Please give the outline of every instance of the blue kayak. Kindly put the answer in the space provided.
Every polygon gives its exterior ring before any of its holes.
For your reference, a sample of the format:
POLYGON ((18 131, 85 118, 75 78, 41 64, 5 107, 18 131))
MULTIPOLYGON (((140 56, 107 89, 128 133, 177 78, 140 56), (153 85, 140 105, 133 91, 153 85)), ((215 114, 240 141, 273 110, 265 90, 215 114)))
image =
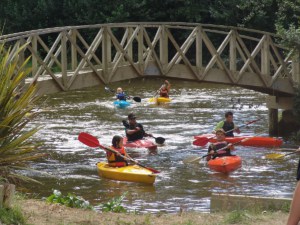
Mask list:
POLYGON ((125 108, 131 105, 131 103, 123 100, 117 100, 116 102, 115 100, 113 104, 118 108, 122 108, 120 109, 125 108))

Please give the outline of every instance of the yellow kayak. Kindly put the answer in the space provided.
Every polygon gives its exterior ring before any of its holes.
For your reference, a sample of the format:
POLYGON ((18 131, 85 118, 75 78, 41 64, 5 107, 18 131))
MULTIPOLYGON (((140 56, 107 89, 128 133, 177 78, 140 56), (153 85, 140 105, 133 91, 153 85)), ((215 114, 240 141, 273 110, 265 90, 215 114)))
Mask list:
POLYGON ((97 165, 98 173, 100 177, 106 178, 114 180, 123 181, 135 182, 142 183, 152 184, 154 183, 156 178, 156 174, 152 173, 151 171, 141 167, 137 165, 131 165, 123 167, 109 167, 107 163, 103 162, 98 162, 97 165))
POLYGON ((153 97, 155 98, 151 98, 150 97, 149 102, 156 103, 167 103, 171 102, 171 99, 170 98, 158 97, 153 97))

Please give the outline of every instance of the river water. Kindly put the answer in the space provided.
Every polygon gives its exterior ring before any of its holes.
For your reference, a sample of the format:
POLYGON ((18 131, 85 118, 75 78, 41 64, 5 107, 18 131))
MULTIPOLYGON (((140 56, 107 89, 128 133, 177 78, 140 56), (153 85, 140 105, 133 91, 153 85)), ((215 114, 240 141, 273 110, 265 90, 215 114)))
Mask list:
POLYGON ((272 161, 262 158, 265 154, 273 152, 273 149, 236 146, 236 154, 243 158, 243 167, 228 176, 212 172, 207 167, 205 163, 184 165, 182 159, 192 155, 199 156, 206 153, 207 147, 196 147, 191 144, 194 135, 211 132, 216 123, 223 119, 224 112, 230 110, 234 112, 234 118, 237 125, 262 117, 263 119, 242 130, 242 135, 253 135, 263 132, 266 137, 268 132, 268 113, 265 102, 266 95, 242 88, 218 85, 204 84, 180 81, 171 81, 172 85, 171 95, 172 101, 169 105, 156 107, 149 105, 147 101, 161 85, 162 80, 141 80, 111 84, 112 88, 123 87, 130 95, 142 97, 142 103, 133 104, 127 109, 117 109, 113 107, 114 96, 110 93, 105 92, 104 87, 98 87, 50 95, 40 108, 46 110, 30 125, 42 127, 40 131, 35 135, 35 139, 44 142, 44 150, 50 154, 48 158, 32 164, 40 173, 33 173, 29 174, 44 184, 40 185, 32 184, 27 187, 40 197, 48 197, 55 188, 66 194, 69 192, 81 196, 89 201, 94 205, 106 202, 113 197, 118 196, 127 191, 124 205, 131 210, 135 210, 139 212, 176 212, 182 209, 209 212, 211 193, 221 193, 277 197, 291 197, 295 184, 295 174, 298 157, 287 157, 283 160, 272 161), (115 181, 99 178, 95 164, 106 159, 103 150, 90 148, 79 142, 77 137, 80 132, 87 132, 97 137, 102 144, 110 145, 113 134, 124 135, 124 129, 121 121, 126 118, 131 111, 137 115, 137 121, 143 124, 146 131, 154 135, 166 138, 166 144, 158 149, 157 154, 150 153, 146 150, 128 150, 129 154, 143 164, 161 171, 153 186, 141 184, 115 181))

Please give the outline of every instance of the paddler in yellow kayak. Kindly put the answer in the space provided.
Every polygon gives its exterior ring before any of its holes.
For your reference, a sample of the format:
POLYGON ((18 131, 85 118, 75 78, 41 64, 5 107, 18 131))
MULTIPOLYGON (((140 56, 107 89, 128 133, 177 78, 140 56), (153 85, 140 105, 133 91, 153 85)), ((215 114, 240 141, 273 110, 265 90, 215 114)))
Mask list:
POLYGON ((151 134, 146 133, 143 128, 142 124, 136 122, 136 116, 132 113, 131 112, 128 116, 128 124, 126 120, 124 120, 122 121, 124 126, 125 126, 125 130, 127 138, 127 141, 134 141, 142 139, 145 137, 153 137, 153 135, 151 134))
POLYGON ((233 113, 230 111, 229 111, 225 113, 225 120, 218 123, 215 128, 214 131, 216 131, 218 129, 223 129, 225 132, 225 136, 228 137, 234 137, 233 131, 239 134, 240 132, 239 128, 236 126, 235 125, 233 121, 233 113))
POLYGON ((234 146, 225 141, 225 131, 222 129, 217 129, 216 132, 216 136, 217 142, 209 144, 208 153, 209 154, 206 159, 208 161, 213 158, 227 156, 231 156, 231 151, 234 150, 234 146), (227 148, 218 152, 219 148, 220 149, 225 147, 227 147, 227 148))
POLYGON ((159 91, 160 97, 169 98, 169 94, 171 85, 168 81, 169 80, 165 80, 165 84, 163 84, 159 91))
MULTIPOLYGON (((123 167, 128 165, 128 163, 124 158, 117 154, 109 151, 107 151, 107 155, 108 165, 111 167, 123 167)), ((114 150, 122 155, 126 157, 129 157, 123 145, 123 137, 116 135, 115 135, 112 140, 112 145, 110 148, 114 150)))

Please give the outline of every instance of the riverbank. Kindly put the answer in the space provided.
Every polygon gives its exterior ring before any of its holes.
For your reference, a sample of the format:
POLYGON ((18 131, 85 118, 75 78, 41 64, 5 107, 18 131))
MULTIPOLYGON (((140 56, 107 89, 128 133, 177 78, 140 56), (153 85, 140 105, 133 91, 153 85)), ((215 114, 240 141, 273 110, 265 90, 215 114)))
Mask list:
POLYGON ((27 221, 27 224, 38 225, 66 225, 64 224, 73 225, 97 225, 101 224, 106 225, 153 225, 151 224, 160 225, 168 224, 181 225, 190 225, 199 224, 203 225, 224 224, 245 224, 266 225, 270 224, 275 225, 281 225, 286 223, 288 215, 288 213, 277 211, 279 212, 267 212, 253 213, 242 211, 237 211, 229 213, 212 213, 212 214, 196 212, 183 212, 175 214, 144 214, 140 215, 132 213, 103 213, 87 210, 69 208, 56 204, 49 204, 39 200, 28 199, 24 200, 18 200, 17 203, 20 207, 23 214, 27 221))

